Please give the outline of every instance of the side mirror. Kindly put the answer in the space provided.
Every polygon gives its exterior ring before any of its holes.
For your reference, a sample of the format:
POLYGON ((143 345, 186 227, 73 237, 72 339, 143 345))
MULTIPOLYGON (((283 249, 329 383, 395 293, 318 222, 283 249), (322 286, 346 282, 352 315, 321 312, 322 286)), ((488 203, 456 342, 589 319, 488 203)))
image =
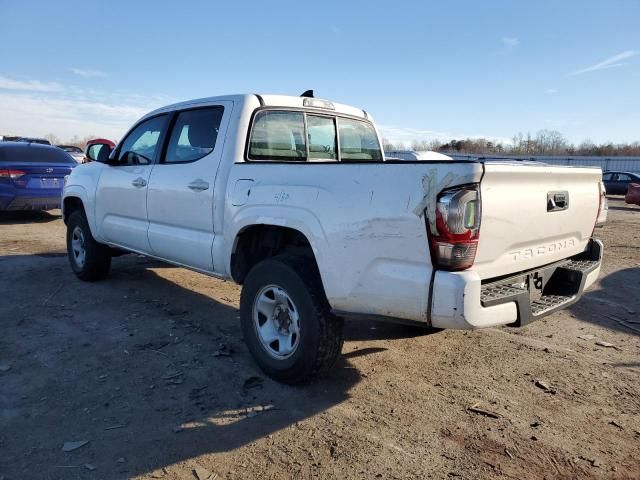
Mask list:
POLYGON ((106 143, 94 143, 87 147, 86 156, 89 161, 94 161, 102 163, 108 163, 110 153, 112 149, 110 145, 106 143))

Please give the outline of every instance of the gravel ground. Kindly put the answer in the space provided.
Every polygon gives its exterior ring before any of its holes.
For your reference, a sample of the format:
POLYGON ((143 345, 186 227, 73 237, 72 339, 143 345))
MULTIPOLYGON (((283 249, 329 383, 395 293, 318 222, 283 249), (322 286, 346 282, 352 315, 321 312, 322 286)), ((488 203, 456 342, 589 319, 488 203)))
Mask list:
POLYGON ((610 200, 609 223, 597 234, 605 241, 606 255, 599 283, 575 306, 521 329, 426 332, 402 326, 365 321, 348 322, 343 357, 330 377, 301 388, 282 386, 266 378, 255 366, 241 338, 238 317, 238 286, 133 255, 115 258, 109 280, 94 284, 81 283, 71 272, 64 251, 64 225, 56 212, 5 215, 0 221, 0 479, 80 479, 386 478, 513 478, 640 478, 640 208, 625 205, 620 198, 610 200))

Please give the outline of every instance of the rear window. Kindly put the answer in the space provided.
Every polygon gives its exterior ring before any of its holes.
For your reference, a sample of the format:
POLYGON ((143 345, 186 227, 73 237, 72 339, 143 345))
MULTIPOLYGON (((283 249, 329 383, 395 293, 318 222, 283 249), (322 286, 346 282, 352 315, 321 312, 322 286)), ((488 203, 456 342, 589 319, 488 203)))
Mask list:
POLYGON ((306 160, 306 146, 304 138, 304 114, 300 112, 262 111, 256 117, 251 136, 249 152, 249 158, 253 160, 296 161, 306 160))
POLYGON ((307 117, 307 123, 309 146, 309 157, 312 159, 327 160, 336 160, 337 156, 335 123, 334 118, 309 115, 307 117))
POLYGON ((43 147, 32 145, 25 146, 21 145, 16 145, 12 146, 2 146, 0 149, 0 161, 7 162, 51 163, 59 163, 76 165, 77 163, 70 155, 63 150, 56 147, 43 147))
POLYGON ((383 162, 383 156, 375 130, 370 123, 348 118, 301 112, 266 110, 257 113, 250 136, 248 155, 249 160, 294 161, 308 161, 383 162))
POLYGON ((338 118, 338 126, 340 146, 340 155, 341 161, 372 161, 381 162, 383 159, 382 154, 375 131, 371 124, 360 121, 344 118, 338 118))

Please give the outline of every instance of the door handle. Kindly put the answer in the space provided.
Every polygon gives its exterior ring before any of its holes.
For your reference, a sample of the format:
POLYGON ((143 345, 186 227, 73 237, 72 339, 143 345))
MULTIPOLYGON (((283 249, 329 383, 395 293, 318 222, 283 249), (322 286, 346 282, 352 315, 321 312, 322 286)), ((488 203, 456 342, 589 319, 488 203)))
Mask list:
POLYGON ((188 184, 188 188, 194 191, 198 192, 207 190, 209 187, 209 183, 200 179, 197 179, 188 184))
POLYGON ((134 187, 141 188, 147 185, 147 181, 142 178, 143 177, 139 177, 132 181, 132 184, 134 187))

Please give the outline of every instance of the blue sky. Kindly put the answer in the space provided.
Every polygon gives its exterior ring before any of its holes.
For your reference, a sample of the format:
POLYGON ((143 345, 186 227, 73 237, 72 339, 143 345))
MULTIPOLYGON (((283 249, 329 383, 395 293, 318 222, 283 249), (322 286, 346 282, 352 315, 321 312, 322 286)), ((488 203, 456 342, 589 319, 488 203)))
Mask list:
POLYGON ((161 1, 58 1, 0 0, 0 134, 44 135, 51 132, 63 139, 91 134, 119 138, 134 120, 149 110, 178 100, 231 93, 254 92, 296 94, 313 87, 317 96, 362 107, 374 115, 383 135, 396 142, 417 139, 476 137, 507 139, 516 133, 556 128, 575 143, 587 138, 597 142, 640 140, 640 1, 448 1, 347 1, 301 2, 271 0, 267 2, 161 1))

